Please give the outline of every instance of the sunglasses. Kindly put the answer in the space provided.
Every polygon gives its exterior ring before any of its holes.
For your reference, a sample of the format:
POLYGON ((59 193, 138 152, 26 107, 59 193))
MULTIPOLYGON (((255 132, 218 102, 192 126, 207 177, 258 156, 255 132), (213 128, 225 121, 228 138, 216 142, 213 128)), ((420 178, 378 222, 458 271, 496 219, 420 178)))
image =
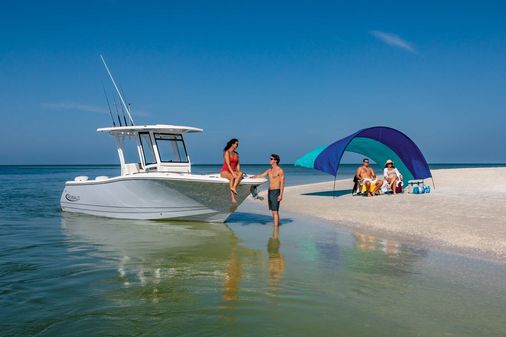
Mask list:
POLYGON ((271 161, 276 159, 274 159, 274 158, 270 158, 271 161))

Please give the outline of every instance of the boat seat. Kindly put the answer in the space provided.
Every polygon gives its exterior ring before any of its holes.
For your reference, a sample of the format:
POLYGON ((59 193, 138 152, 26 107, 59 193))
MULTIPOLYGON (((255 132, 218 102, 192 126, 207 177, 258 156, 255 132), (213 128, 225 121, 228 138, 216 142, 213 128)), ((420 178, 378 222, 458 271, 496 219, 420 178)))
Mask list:
POLYGON ((78 182, 82 181, 86 181, 90 178, 87 176, 78 176, 74 178, 74 181, 78 182))
POLYGON ((187 163, 164 163, 161 165, 159 165, 157 171, 161 172, 182 173, 191 173, 191 168, 189 164, 187 163))
POLYGON ((95 179, 95 181, 103 181, 109 179, 109 177, 107 176, 97 176, 95 179))
POLYGON ((140 171, 140 164, 138 163, 127 163, 129 164, 124 164, 122 167, 121 174, 124 175, 129 175, 137 173, 141 172, 140 171))

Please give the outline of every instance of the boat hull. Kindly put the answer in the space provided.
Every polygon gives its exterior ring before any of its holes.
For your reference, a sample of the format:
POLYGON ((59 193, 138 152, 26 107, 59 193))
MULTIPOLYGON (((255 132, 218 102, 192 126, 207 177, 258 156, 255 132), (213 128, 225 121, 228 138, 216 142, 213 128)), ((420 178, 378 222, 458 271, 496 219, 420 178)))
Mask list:
POLYGON ((87 214, 112 218, 135 219, 148 219, 153 220, 170 219, 211 222, 224 222, 227 218, 249 194, 251 188, 259 185, 263 182, 241 183, 237 189, 236 203, 232 202, 228 182, 218 179, 221 181, 202 181, 164 178, 130 177, 121 177, 97 182, 93 181, 80 183, 67 182, 61 197, 61 207, 63 211, 87 214))

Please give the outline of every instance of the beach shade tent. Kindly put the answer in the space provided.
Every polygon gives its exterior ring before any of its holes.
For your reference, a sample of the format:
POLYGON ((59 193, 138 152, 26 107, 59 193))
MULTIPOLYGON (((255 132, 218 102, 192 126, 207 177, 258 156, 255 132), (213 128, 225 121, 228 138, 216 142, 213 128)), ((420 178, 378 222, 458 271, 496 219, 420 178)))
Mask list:
POLYGON ((395 129, 387 127, 373 127, 360 130, 348 136, 329 145, 321 146, 309 152, 300 158, 295 162, 295 166, 317 169, 336 177, 338 172, 340 162, 345 151, 361 154, 373 160, 381 166, 389 159, 393 160, 396 166, 403 176, 405 184, 408 180, 418 179, 424 179, 432 177, 429 167, 421 151, 411 139, 403 133, 395 129))

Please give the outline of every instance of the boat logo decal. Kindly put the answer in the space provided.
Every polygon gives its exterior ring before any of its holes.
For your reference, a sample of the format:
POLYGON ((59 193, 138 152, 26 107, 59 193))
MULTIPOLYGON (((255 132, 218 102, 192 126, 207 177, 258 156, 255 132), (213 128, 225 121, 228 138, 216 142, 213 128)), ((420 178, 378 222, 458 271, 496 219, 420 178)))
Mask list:
POLYGON ((65 193, 65 198, 69 201, 73 202, 81 200, 79 196, 75 196, 67 193, 66 195, 65 193))

